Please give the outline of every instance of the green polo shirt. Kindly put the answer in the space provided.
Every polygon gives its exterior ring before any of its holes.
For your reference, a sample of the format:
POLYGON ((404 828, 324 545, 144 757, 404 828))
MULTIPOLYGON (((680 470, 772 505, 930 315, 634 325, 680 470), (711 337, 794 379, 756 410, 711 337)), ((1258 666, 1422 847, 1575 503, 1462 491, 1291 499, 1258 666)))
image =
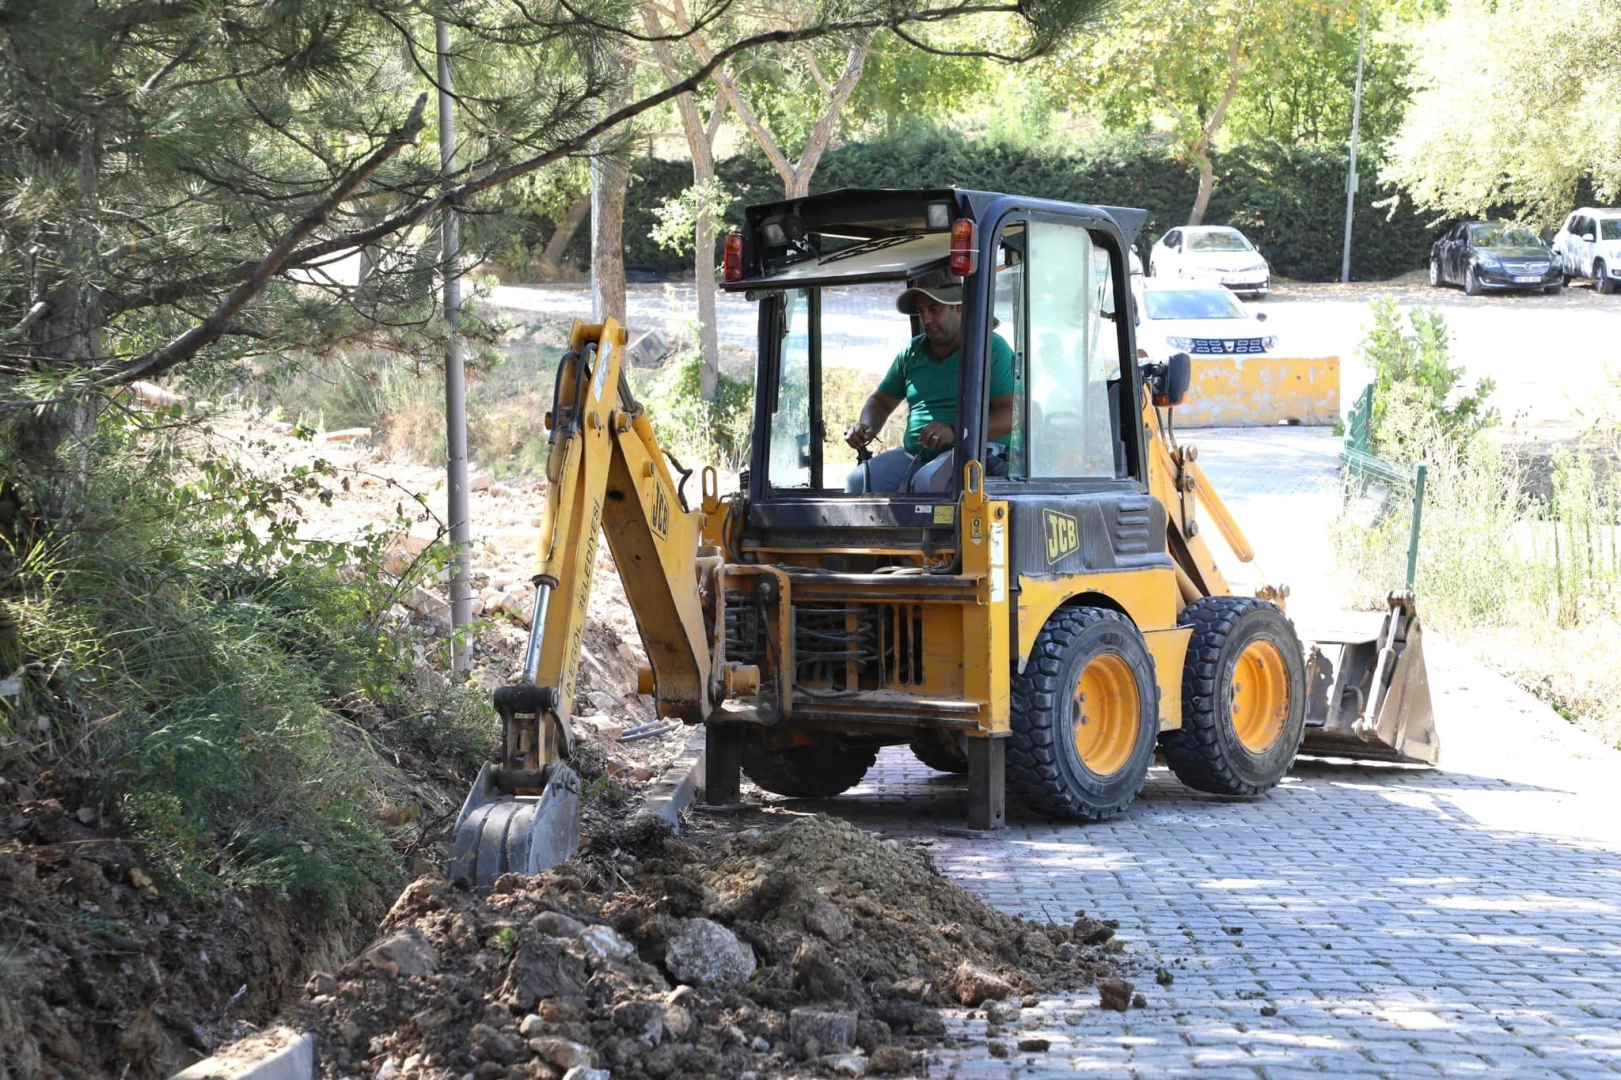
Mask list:
MULTIPOLYGON (((921 450, 920 432, 930 423, 941 422, 956 427, 961 347, 942 358, 937 358, 929 349, 926 336, 918 334, 894 360, 877 390, 888 397, 908 402, 909 414, 903 444, 906 451, 916 456, 921 450)), ((1000 335, 993 333, 991 337, 991 366, 990 395, 993 399, 1014 394, 1013 350, 1000 335)), ((947 448, 938 448, 928 454, 931 458, 947 448)), ((995 441, 1006 444, 1010 436, 995 441)))

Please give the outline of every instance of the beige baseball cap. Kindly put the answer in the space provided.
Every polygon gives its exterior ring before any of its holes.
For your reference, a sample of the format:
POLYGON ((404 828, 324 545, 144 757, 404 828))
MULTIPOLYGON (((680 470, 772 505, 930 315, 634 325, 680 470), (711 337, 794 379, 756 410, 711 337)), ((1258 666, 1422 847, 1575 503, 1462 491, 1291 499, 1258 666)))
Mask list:
POLYGON ((949 305, 961 305, 963 280, 943 269, 929 272, 917 278, 911 286, 899 295, 896 301, 896 309, 903 314, 915 314, 919 296, 927 296, 938 303, 949 305))

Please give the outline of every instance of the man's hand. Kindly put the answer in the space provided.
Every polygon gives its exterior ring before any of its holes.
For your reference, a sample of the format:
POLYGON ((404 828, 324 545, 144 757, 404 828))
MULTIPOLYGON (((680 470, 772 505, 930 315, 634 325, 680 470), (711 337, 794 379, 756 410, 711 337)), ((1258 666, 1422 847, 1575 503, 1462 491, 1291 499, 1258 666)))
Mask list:
POLYGON ((855 449, 862 449, 875 438, 876 433, 863 422, 858 420, 846 432, 844 438, 848 445, 855 449))
POLYGON ((919 437, 922 449, 929 450, 954 445, 954 430, 951 425, 940 422, 931 422, 920 432, 919 437))

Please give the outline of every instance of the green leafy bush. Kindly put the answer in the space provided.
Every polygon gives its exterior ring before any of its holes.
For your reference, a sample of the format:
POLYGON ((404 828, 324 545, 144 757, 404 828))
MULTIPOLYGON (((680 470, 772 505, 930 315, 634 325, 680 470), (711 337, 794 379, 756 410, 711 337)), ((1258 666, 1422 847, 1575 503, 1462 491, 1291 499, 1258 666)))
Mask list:
POLYGON ((1361 346, 1362 357, 1376 375, 1371 430, 1375 452, 1397 461, 1415 462, 1442 447, 1461 448, 1480 430, 1497 422, 1496 412, 1485 404, 1496 385, 1489 377, 1478 380, 1470 393, 1458 392, 1465 372, 1450 363, 1450 341, 1444 317, 1438 309, 1412 308, 1404 322, 1393 298, 1379 297, 1371 303, 1373 322, 1361 346), (1437 438, 1427 437, 1426 426, 1414 423, 1417 416, 1434 427, 1437 438))
POLYGON ((372 808, 366 758, 347 749, 333 705, 355 695, 396 707, 412 693, 410 634, 388 620, 399 583, 383 572, 381 536, 346 545, 298 538, 296 499, 322 497, 334 477, 319 461, 260 478, 206 443, 171 441, 112 416, 72 520, 32 533, 11 532, 0 559, 0 636, 29 683, 25 696, 0 699, 0 741, 41 768, 77 754, 102 774, 106 800, 145 843, 149 862, 178 894, 205 901, 221 890, 263 888, 330 908, 384 903, 398 883, 398 861, 372 808))
POLYGON ((653 421, 661 444, 693 467, 711 462, 735 471, 746 466, 752 434, 754 384, 752 379, 739 380, 720 372, 713 401, 703 399, 700 382, 701 356, 695 349, 680 356, 647 377, 633 372, 636 393, 653 421))

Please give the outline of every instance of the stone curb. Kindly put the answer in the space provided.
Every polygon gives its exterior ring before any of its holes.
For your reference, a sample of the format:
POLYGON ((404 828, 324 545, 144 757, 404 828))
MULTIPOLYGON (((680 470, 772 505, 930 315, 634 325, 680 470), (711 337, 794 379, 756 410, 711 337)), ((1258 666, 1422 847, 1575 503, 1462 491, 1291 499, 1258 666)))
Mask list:
POLYGON ((313 1080, 315 1068, 315 1042, 311 1035, 280 1026, 236 1043, 174 1075, 170 1080, 313 1080))
POLYGON ((705 728, 698 726, 689 734, 684 748, 651 786, 638 813, 652 814, 668 823, 672 829, 679 831, 679 820, 681 812, 691 805, 703 787, 705 736, 705 728))

